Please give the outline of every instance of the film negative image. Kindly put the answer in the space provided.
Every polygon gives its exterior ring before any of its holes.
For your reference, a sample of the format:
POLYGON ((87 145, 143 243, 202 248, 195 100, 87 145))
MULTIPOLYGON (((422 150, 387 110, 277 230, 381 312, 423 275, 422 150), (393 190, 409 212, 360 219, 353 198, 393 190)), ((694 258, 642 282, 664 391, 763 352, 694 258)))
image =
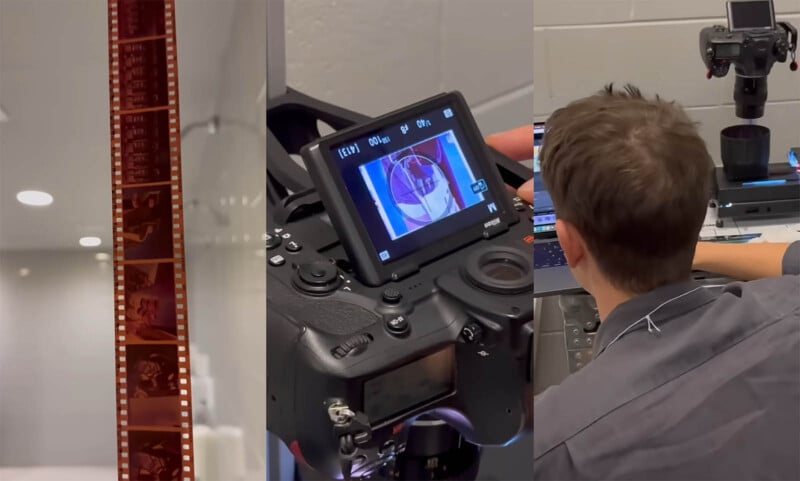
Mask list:
POLYGON ((124 269, 125 291, 125 329, 128 342, 146 341, 177 340, 177 321, 175 308, 174 266, 170 263, 146 264, 126 265, 124 269))
POLYGON ((159 111, 122 115, 121 120, 122 136, 121 141, 122 155, 122 184, 140 184, 170 181, 169 115, 166 110, 159 111))
POLYGON ((118 0, 119 36, 121 40, 144 37, 163 35, 165 32, 165 0, 151 0, 147 1, 135 0, 118 0))
POLYGON ((173 258, 170 185, 164 185, 159 187, 127 189, 123 189, 123 226, 124 256, 126 260, 161 259, 173 258))
POLYGON ((126 350, 127 366, 127 387, 129 424, 133 426, 180 426, 179 375, 177 345, 128 345, 126 350))
MULTIPOLYGON (((166 44, 164 39, 151 40, 124 44, 119 46, 120 64, 119 80, 120 90, 120 106, 123 111, 159 107, 164 107, 168 105, 168 92, 166 44)), ((138 2, 142 3, 153 3, 151 2, 138 2)))
POLYGON ((129 431, 130 459, 130 475, 131 481, 180 481, 182 467, 181 460, 181 435, 177 432, 129 431))
POLYGON ((453 132, 449 131, 358 167, 361 175, 368 188, 391 239, 394 240, 454 214, 483 201, 486 183, 475 177, 469 166, 453 132))

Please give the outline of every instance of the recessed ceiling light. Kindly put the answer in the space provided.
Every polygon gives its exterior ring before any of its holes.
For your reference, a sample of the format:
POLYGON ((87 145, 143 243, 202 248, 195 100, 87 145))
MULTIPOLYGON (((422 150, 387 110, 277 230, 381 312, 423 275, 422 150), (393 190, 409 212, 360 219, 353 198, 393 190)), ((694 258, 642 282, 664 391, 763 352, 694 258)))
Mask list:
POLYGON ((22 191, 17 194, 16 198, 21 203, 32 206, 47 206, 53 203, 53 196, 46 192, 29 190, 31 191, 22 191))
POLYGON ((83 237, 79 239, 79 244, 84 247, 96 247, 100 245, 101 245, 101 239, 97 237, 93 237, 89 236, 91 237, 83 237))
POLYGON ((99 261, 107 261, 111 258, 110 254, 104 252, 100 252, 95 254, 95 259, 99 261))
POLYGON ((30 275, 30 269, 26 268, 21 268, 19 271, 19 276, 22 277, 26 277, 30 275))

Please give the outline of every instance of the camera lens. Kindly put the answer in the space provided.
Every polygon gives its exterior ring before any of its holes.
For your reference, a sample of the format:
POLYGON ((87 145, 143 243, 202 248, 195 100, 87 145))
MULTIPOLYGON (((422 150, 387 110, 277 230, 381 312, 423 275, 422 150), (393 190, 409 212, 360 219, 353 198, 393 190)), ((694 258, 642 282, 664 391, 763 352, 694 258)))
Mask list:
POLYGON ((473 253, 467 260, 464 273, 468 280, 481 289, 498 294, 517 294, 530 290, 533 284, 531 259, 521 251, 507 247, 487 247, 473 253))

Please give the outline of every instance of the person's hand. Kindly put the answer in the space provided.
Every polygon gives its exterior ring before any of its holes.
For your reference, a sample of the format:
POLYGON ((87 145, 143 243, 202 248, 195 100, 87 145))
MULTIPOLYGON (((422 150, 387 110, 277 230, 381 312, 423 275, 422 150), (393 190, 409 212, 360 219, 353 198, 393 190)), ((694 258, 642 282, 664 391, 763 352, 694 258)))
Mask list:
MULTIPOLYGON (((533 125, 528 125, 508 131, 488 136, 485 143, 512 159, 518 161, 532 160, 534 148, 533 141, 534 136, 533 129, 533 125)), ((534 189, 532 180, 529 180, 517 190, 517 195, 526 202, 533 203, 534 189)))

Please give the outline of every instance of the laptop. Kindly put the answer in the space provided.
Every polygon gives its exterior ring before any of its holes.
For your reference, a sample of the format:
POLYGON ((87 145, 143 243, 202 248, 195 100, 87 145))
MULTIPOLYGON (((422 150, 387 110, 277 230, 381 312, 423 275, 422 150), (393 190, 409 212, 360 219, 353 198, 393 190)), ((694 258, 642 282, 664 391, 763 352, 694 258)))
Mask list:
POLYGON ((574 278, 570 271, 555 232, 556 216, 551 198, 545 187, 541 177, 538 155, 544 135, 545 123, 534 123, 534 157, 533 161, 534 193, 534 209, 533 225, 535 239, 534 244, 534 297, 541 297, 571 293, 581 292, 582 289, 574 278))

